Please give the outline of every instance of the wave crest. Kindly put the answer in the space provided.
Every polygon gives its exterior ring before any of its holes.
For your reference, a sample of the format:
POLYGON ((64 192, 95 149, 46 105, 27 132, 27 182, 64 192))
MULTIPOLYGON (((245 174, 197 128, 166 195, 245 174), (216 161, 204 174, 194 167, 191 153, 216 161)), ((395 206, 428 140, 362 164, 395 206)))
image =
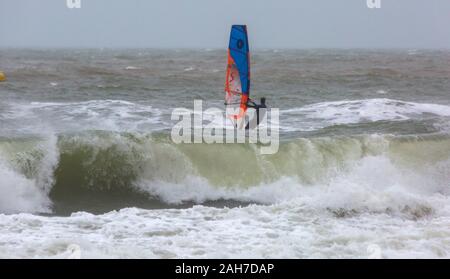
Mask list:
MULTIPOLYGON (((312 208, 326 209, 332 212, 363 212, 367 210, 378 212, 402 212, 407 208, 427 208, 433 198, 446 200, 450 190, 450 139, 444 136, 419 138, 409 137, 371 136, 297 139, 282 143, 278 154, 262 156, 249 144, 224 144, 172 144, 167 135, 159 134, 152 135, 93 131, 85 133, 60 136, 44 148, 41 140, 0 141, 0 155, 9 167, 0 167, 3 172, 14 170, 13 178, 10 173, 2 183, 3 189, 10 189, 20 179, 28 179, 33 188, 53 203, 53 210, 57 212, 90 211, 106 211, 126 206, 157 207, 168 207, 225 200, 252 203, 270 204, 296 200, 312 208), (35 150, 48 150, 43 153, 35 150)), ((2 208, 2 212, 38 210, 25 206, 16 208, 2 208)), ((39 201, 36 208, 41 209, 45 202, 39 201)))

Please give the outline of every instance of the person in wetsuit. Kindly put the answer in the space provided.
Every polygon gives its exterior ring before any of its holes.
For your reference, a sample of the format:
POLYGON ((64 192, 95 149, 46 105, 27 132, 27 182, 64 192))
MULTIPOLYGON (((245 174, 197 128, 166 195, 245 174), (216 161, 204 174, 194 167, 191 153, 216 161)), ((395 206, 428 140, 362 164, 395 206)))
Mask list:
MULTIPOLYGON (((257 122, 256 126, 258 126, 260 124, 260 120, 262 120, 265 116, 266 110, 265 110, 267 107, 265 103, 266 99, 267 98, 263 97, 260 100, 260 104, 256 104, 253 100, 249 99, 247 102, 247 107, 250 108, 254 108, 256 111, 257 122), (262 112, 261 116, 260 114, 260 109, 263 109, 262 112)), ((249 129, 250 122, 249 122, 246 127, 246 129, 249 129)))

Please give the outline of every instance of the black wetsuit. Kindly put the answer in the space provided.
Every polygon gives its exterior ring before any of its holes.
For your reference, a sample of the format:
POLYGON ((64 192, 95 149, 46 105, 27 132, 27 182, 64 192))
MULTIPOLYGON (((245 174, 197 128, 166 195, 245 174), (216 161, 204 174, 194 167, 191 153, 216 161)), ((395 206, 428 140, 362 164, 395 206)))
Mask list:
MULTIPOLYGON (((263 100, 262 100, 260 104, 256 104, 253 100, 249 100, 247 103, 247 107, 250 108, 254 108, 256 111, 257 123, 257 127, 260 123, 260 119, 261 121, 265 116, 265 110, 267 107, 265 103, 265 99, 263 100), (264 109, 262 115, 260 115, 260 109, 264 109)), ((246 127, 246 129, 249 129, 250 122, 249 122, 246 127)))

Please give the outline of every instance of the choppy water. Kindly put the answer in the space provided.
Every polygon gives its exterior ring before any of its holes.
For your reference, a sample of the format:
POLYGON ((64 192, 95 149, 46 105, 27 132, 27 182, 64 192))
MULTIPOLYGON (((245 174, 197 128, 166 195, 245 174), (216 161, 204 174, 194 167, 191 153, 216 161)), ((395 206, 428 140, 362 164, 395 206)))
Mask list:
POLYGON ((222 107, 226 53, 221 50, 14 50, 2 49, 0 53, 0 69, 9 77, 0 86, 0 257, 67 257, 67 247, 73 244, 80 249, 82 257, 263 257, 300 258, 395 257, 450 257, 450 52, 417 50, 255 50, 252 56, 252 97, 266 96, 270 107, 280 108, 280 151, 274 155, 262 155, 250 144, 173 144, 169 135, 173 123, 169 116, 175 107, 193 108, 193 99, 203 99, 206 107, 222 107))

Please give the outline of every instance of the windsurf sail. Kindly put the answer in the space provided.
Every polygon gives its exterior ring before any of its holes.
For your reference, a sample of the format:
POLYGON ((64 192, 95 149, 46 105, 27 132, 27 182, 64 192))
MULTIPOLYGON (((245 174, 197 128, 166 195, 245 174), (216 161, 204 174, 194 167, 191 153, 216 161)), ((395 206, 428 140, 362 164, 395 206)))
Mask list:
POLYGON ((226 74, 225 93, 225 105, 239 107, 239 113, 233 115, 234 120, 244 117, 247 109, 247 102, 250 92, 250 62, 247 29, 246 25, 233 25, 231 29, 228 52, 228 62, 226 74))

